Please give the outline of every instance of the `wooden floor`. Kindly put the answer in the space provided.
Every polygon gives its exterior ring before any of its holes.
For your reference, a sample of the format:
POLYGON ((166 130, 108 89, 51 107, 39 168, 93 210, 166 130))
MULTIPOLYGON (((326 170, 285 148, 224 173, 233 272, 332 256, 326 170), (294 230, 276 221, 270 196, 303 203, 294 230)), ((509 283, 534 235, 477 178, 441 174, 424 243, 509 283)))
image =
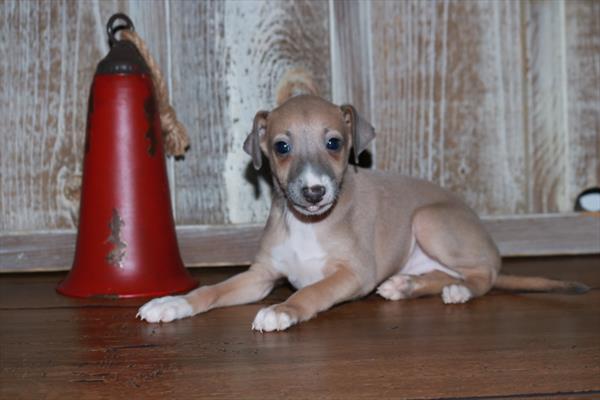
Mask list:
MULTIPOLYGON (((582 296, 493 293, 464 305, 445 305, 437 298, 390 302, 373 295, 364 300, 339 306, 283 333, 262 334, 250 331, 251 320, 262 305, 252 305, 216 310, 197 317, 162 325, 152 325, 133 319, 141 300, 75 300, 58 296, 53 289, 63 274, 0 275, 0 332, 1 352, 0 399, 119 399, 195 399, 202 398, 259 399, 320 398, 353 399, 411 399, 600 398, 600 256, 567 258, 507 260, 505 270, 515 273, 534 273, 583 281, 595 289, 582 296)), ((212 283, 234 273, 237 269, 205 269, 194 272, 202 283, 212 283)), ((263 305, 282 301, 291 291, 287 288, 280 288, 264 301, 263 305)))

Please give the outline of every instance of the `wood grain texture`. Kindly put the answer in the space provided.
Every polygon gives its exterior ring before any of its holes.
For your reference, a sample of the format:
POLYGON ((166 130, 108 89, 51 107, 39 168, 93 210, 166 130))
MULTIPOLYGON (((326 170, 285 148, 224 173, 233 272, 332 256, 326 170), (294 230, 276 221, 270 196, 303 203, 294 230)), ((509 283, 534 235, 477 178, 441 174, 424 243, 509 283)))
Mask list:
POLYGON ((487 230, 492 236, 503 256, 521 256, 553 255, 600 254, 600 215, 564 213, 565 214, 548 214, 490 217, 484 218, 483 222, 487 230))
POLYGON ((273 108, 277 92, 291 70, 309 76, 324 97, 353 104, 376 126, 379 136, 373 149, 376 167, 430 179, 462 195, 480 214, 501 215, 569 212, 577 194, 585 188, 600 185, 600 23, 600 4, 595 0, 555 1, 327 1, 239 1, 51 0, 30 1, 4 0, 0 9, 0 50, 4 56, 0 62, 0 230, 12 232, 75 228, 77 222, 83 138, 88 93, 95 66, 107 51, 104 26, 109 16, 118 10, 129 14, 167 78, 175 108, 192 136, 192 148, 183 162, 168 161, 176 220, 180 224, 227 224, 260 223, 266 218, 271 192, 266 180, 253 172, 242 145, 256 110, 273 108))
POLYGON ((222 177, 225 156, 230 147, 230 135, 231 123, 228 113, 225 76, 230 60, 230 55, 224 39, 224 25, 225 7, 223 2, 212 1, 202 2, 169 2, 169 17, 171 44, 170 50, 172 62, 171 79, 173 83, 172 101, 179 117, 185 125, 190 136, 191 146, 183 161, 175 164, 175 179, 177 190, 174 201, 176 212, 177 222, 193 219, 202 220, 209 224, 223 222, 227 213, 226 191, 222 177))
MULTIPOLYGON (((541 215, 502 217, 488 217, 483 219, 484 225, 497 244, 503 256, 516 256, 582 254, 600 254, 600 217, 583 214, 546 214, 541 215)), ((260 224, 213 226, 180 226, 176 229, 182 257, 186 266, 218 266, 247 265, 251 263, 255 256, 263 228, 260 224)), ((75 231, 50 231, 29 234, 25 233, 0 235, 0 272, 64 271, 70 269, 75 248, 75 231)))
POLYGON ((521 213, 526 211, 526 186, 522 96, 520 14, 519 3, 510 1, 480 2, 443 1, 437 2, 381 2, 372 2, 372 26, 374 82, 374 123, 378 131, 377 148, 377 164, 380 169, 394 170, 433 181, 462 195, 470 205, 483 214, 521 213))
POLYGON ((104 26, 110 14, 119 11, 129 14, 167 78, 175 108, 192 135, 192 150, 184 161, 168 165, 177 172, 171 174, 175 211, 179 223, 203 223, 214 224, 265 220, 270 199, 268 184, 261 180, 257 190, 246 178, 248 159, 241 147, 256 109, 273 107, 277 86, 286 71, 297 67, 309 72, 324 95, 329 96, 329 61, 328 8, 326 1, 264 2, 175 2, 122 0, 84 2, 62 1, 25 2, 8 1, 1 6, 2 37, 15 39, 2 41, 3 58, 0 73, 3 85, 1 118, 7 123, 0 140, 8 146, 2 150, 0 207, 3 215, 0 228, 4 231, 68 228, 76 226, 81 175, 81 151, 89 87, 97 62, 107 53, 104 26), (262 194, 257 200, 254 193, 259 189, 262 194))
MULTIPOLYGON (((331 60, 331 70, 332 92, 331 101, 336 104, 352 104, 362 117, 369 121, 374 121, 373 110, 373 70, 374 61, 372 53, 371 12, 372 2, 364 0, 350 1, 336 1, 330 0, 331 60)), ((370 168, 376 168, 376 142, 372 142, 359 160, 359 165, 370 168)))
POLYGON ((173 2, 171 11, 172 53, 178 64, 173 66, 174 102, 182 119, 188 123, 193 145, 184 163, 176 163, 176 196, 177 222, 183 224, 209 224, 255 222, 266 219, 270 198, 268 185, 260 180, 256 189, 247 176, 253 174, 248 156, 243 152, 242 145, 257 110, 274 108, 277 88, 284 74, 293 69, 301 69, 313 77, 325 96, 329 98, 329 59, 328 6, 326 1, 263 2, 248 1, 230 2, 173 2), (257 190, 262 194, 257 198, 254 194, 257 190))
MULTIPOLYGON (((79 57, 68 64, 61 61, 71 50, 69 44, 77 40, 77 31, 69 28, 79 9, 78 5, 68 4, 61 12, 49 2, 40 3, 12 1, 3 3, 0 12, 3 39, 0 44, 3 56, 0 62, 1 95, 0 119, 5 123, 0 131, 2 148, 0 185, 2 189, 0 204, 2 211, 1 230, 37 227, 72 227, 77 210, 79 180, 81 173, 76 149, 82 145, 82 117, 77 115, 85 109, 87 95, 79 96, 88 89, 89 82, 79 82, 79 57)), ((91 45, 85 50, 95 56, 99 51, 91 45)))
POLYGON ((593 186, 600 187, 600 2, 591 0, 564 2, 565 25, 566 73, 568 123, 567 127, 568 143, 568 165, 566 174, 567 190, 567 210, 572 207, 577 196, 584 190, 593 186))
MULTIPOLYGON (((215 266, 248 265, 252 262, 257 251, 263 226, 253 225, 219 226, 214 225, 194 226, 178 226, 177 231, 178 241, 182 258, 186 266, 215 266)), ((72 231, 54 231, 7 235, 0 235, 0 272, 18 272, 62 271, 70 269, 74 258, 76 233, 72 231)))
POLYGON ((281 86, 286 84, 286 78, 290 72, 295 71, 311 79, 312 83, 320 89, 320 95, 330 97, 330 73, 329 14, 327 0, 265 1, 227 2, 227 40, 232 52, 232 63, 227 77, 229 90, 232 129, 228 134, 232 141, 224 173, 228 196, 227 200, 229 212, 227 222, 234 223, 261 222, 266 220, 271 200, 269 183, 252 169, 249 157, 243 150, 243 143, 250 130, 255 113, 260 110, 269 110, 275 107, 278 93, 281 86))
POLYGON ((332 101, 337 104, 351 103, 368 121, 372 119, 371 101, 372 79, 372 49, 370 16, 371 10, 371 2, 363 1, 331 1, 331 22, 330 26, 332 41, 331 45, 332 75, 332 101))
POLYGON ((2 155, 0 159, 0 209, 2 213, 0 231, 69 228, 76 226, 77 220, 82 169, 82 153, 89 89, 97 63, 108 51, 105 30, 106 20, 116 11, 125 11, 133 18, 137 28, 147 39, 151 49, 159 61, 163 60, 161 49, 165 39, 165 19, 161 19, 163 2, 127 1, 18 1, 6 0, 0 8, 1 36, 0 51, 3 55, 0 65, 0 108, 2 155))
MULTIPOLYGON (((444 305, 438 297, 392 302, 373 295, 361 300, 341 305, 285 332, 262 334, 250 331, 250 322, 261 307, 280 302, 292 293, 287 287, 280 287, 261 303, 215 310, 195 317, 167 324, 148 324, 133 318, 142 300, 70 299, 57 295, 54 288, 64 274, 36 275, 3 277, 0 282, 0 341, 2 345, 2 362, 0 366, 0 397, 8 399, 52 398, 113 399, 129 398, 352 399, 471 399, 538 398, 542 399, 597 398, 600 394, 600 344, 598 340, 600 293, 597 289, 580 296, 549 294, 514 294, 495 292, 463 305, 444 305)), ((582 258, 507 260, 507 271, 518 274, 542 274, 564 279, 583 280, 592 287, 600 287, 597 256, 582 258)), ((224 279, 223 268, 195 271, 194 275, 204 285, 224 279)))
POLYGON ((532 2, 523 3, 524 22, 526 39, 525 56, 527 110, 526 135, 528 150, 527 175, 529 179, 528 196, 529 210, 540 212, 568 211, 572 209, 576 198, 583 190, 600 184, 600 163, 597 158, 600 153, 600 72, 600 29, 597 22, 600 17, 600 8, 597 2, 591 1, 559 2, 532 2))
POLYGON ((527 174, 530 178, 530 184, 528 188, 529 209, 547 212, 568 209, 568 203, 566 197, 566 177, 568 166, 568 151, 567 132, 568 116, 566 110, 567 102, 564 36, 564 8, 561 2, 534 2, 525 3, 524 9, 526 25, 525 69, 527 76, 527 86, 526 90, 527 102, 527 129, 525 133, 528 149, 527 174))

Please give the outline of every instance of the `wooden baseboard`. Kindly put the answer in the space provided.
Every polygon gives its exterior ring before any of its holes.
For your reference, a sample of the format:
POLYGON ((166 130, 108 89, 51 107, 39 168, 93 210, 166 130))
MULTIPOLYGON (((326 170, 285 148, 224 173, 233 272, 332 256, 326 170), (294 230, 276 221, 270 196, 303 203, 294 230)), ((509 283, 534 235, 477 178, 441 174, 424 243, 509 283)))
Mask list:
MULTIPOLYGON (((504 257, 525 256, 594 254, 600 253, 600 219, 599 215, 581 214, 545 214, 541 215, 490 217, 483 217, 484 224, 498 245, 501 253, 504 257)), ((181 226, 176 229, 183 260, 187 266, 215 266, 246 265, 251 262, 257 250, 262 230, 262 225, 231 225, 227 226, 181 226)), ((70 230, 27 233, 10 233, 0 234, 0 272, 64 271, 70 268, 74 252, 76 233, 70 230)))
POLYGON ((544 214, 520 216, 484 217, 483 222, 497 244, 501 254, 505 257, 562 255, 595 254, 600 253, 600 214, 573 213, 569 214, 544 214))

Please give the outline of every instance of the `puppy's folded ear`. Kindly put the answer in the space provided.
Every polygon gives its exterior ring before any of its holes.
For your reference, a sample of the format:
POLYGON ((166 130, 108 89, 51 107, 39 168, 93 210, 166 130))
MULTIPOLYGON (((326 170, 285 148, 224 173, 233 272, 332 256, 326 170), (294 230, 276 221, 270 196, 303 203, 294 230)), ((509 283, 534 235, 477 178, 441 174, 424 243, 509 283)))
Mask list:
POLYGON ((358 165, 358 157, 366 148, 371 141, 375 136, 375 131, 374 127, 357 113, 355 108, 351 105, 341 105, 341 109, 343 113, 346 124, 350 127, 355 161, 358 165))
POLYGON ((262 165, 262 160, 261 141, 266 132, 267 120, 269 113, 268 111, 260 111, 255 115, 252 130, 247 137, 243 145, 244 151, 252 157, 253 165, 256 170, 260 169, 262 165))

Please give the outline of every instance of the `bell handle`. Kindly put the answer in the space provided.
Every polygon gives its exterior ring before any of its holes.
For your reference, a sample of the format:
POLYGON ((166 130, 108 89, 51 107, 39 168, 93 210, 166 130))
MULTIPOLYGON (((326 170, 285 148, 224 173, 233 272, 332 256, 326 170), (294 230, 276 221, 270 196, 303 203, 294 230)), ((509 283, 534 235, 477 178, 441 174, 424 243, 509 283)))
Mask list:
POLYGON ((112 47, 118 40, 115 35, 119 31, 125 29, 132 31, 136 31, 135 30, 133 23, 127 15, 123 13, 116 13, 109 18, 106 28, 109 39, 109 45, 112 47), (123 21, 124 23, 114 25, 118 21, 123 21))

